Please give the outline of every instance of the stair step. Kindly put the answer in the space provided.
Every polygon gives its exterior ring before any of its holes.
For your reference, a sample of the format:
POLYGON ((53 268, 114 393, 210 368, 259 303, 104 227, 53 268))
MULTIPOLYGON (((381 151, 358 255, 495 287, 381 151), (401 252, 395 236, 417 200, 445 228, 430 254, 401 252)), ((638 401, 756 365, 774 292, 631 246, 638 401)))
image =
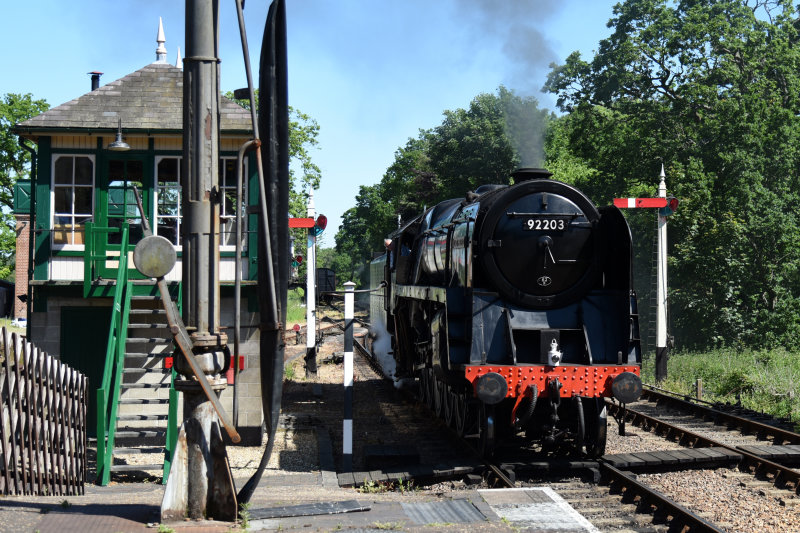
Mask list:
POLYGON ((164 414, 157 415, 118 415, 117 418, 118 421, 162 421, 168 419, 168 415, 164 414))
POLYGON ((130 352, 126 351, 125 356, 127 358, 140 358, 147 359, 169 357, 173 355, 172 351, 166 352, 130 352))
POLYGON ((161 374, 166 375, 171 373, 171 369, 161 367, 157 368, 145 368, 140 367, 136 368, 123 368, 123 374, 161 374))
POLYGON ((129 454, 127 455, 140 454, 164 453, 164 447, 114 447, 114 454, 129 454))
POLYGON ((149 398, 147 399, 120 399, 118 402, 119 404, 134 405, 134 404, 139 405, 168 404, 170 399, 155 399, 149 398))
POLYGON ((157 309, 130 309, 128 314, 135 315, 154 315, 152 316, 161 315, 166 315, 166 311, 162 308, 157 309))
POLYGON ((134 438, 148 438, 159 437, 164 438, 166 435, 166 429, 162 430, 143 429, 139 430, 133 429, 125 429, 115 433, 117 439, 134 438))
POLYGON ((120 472, 123 471, 140 471, 163 470, 163 464, 153 464, 131 465, 123 465, 110 465, 110 471, 120 472))
POLYGON ((161 343, 172 343, 172 337, 167 338, 165 337, 135 337, 131 338, 129 337, 126 342, 129 344, 138 344, 161 343))
POLYGON ((120 385, 122 389, 162 389, 170 387, 170 383, 123 383, 120 385))
POLYGON ((169 329, 169 323, 128 323, 128 329, 169 329))

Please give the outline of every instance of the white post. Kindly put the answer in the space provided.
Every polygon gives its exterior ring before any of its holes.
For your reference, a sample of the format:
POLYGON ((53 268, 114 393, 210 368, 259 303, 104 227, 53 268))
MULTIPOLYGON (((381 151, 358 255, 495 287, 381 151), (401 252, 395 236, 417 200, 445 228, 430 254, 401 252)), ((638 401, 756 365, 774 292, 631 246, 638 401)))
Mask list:
MULTIPOLYGON (((307 285, 306 289, 307 331, 307 349, 305 359, 306 377, 313 377, 317 375, 316 354, 316 311, 315 307, 316 303, 316 294, 315 290, 316 280, 315 237, 314 227, 308 229, 307 248, 307 285)), ((307 211, 307 216, 312 219, 315 218, 315 209, 313 195, 313 189, 310 189, 307 211)))
MULTIPOLYGON (((655 376, 657 383, 667 378, 667 361, 668 357, 667 334, 667 218, 659 210, 658 217, 657 260, 657 293, 656 298, 657 302, 656 317, 656 359, 655 376)), ((664 168, 662 163, 658 196, 663 198, 667 197, 664 168)))
POLYGON ((344 340, 344 373, 343 377, 344 395, 343 440, 342 471, 347 472, 352 471, 353 438, 352 436, 353 428, 353 348, 354 288, 356 284, 349 280, 345 285, 344 316, 345 333, 344 340))

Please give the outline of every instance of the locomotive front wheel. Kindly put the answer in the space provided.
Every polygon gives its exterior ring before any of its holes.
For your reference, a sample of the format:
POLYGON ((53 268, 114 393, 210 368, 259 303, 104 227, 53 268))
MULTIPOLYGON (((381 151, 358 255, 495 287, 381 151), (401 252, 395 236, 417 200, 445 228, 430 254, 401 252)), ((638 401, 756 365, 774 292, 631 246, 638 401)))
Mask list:
POLYGON ((592 458, 598 458, 605 454, 607 435, 607 409, 603 398, 587 398, 583 403, 583 408, 585 424, 585 443, 587 455, 592 458))
POLYGON ((480 435, 479 436, 478 451, 481 456, 488 457, 493 453, 495 445, 495 410, 493 406, 481 402, 480 407, 478 411, 480 435))

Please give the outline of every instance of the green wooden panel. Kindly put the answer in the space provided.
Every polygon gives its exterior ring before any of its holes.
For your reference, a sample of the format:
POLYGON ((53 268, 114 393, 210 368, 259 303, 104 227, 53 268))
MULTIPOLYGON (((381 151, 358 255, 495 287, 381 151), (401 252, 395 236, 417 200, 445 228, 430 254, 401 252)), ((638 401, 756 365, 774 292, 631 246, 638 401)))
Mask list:
POLYGON ((26 214, 30 213, 31 201, 31 180, 18 180, 14 186, 14 212, 17 214, 26 214))
POLYGON ((70 366, 77 369, 86 375, 89 381, 87 428, 90 435, 96 432, 97 418, 96 391, 102 382, 104 362, 106 354, 106 346, 111 317, 111 307, 62 307, 61 312, 61 333, 60 344, 61 360, 70 366))

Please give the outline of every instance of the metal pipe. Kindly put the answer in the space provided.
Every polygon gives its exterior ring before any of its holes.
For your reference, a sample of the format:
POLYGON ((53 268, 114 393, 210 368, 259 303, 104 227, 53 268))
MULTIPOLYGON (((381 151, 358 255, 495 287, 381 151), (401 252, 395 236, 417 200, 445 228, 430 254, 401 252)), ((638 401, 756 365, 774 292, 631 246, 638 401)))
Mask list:
POLYGON ((219 139, 218 135, 219 127, 218 57, 216 40, 218 20, 218 0, 188 0, 186 4, 186 57, 184 61, 184 132, 182 176, 184 225, 183 230, 183 282, 187 289, 184 293, 183 312, 186 325, 200 335, 217 334, 219 325, 219 274, 218 269, 219 247, 219 198, 219 139))
POLYGON ((253 135, 254 139, 260 139, 257 121, 257 111, 255 103, 254 88, 249 57, 249 51, 243 12, 244 6, 244 0, 236 0, 239 27, 245 66, 247 82, 247 86, 249 90, 249 95, 251 116, 253 127, 253 135))
POLYGON ((254 139, 242 144, 238 152, 237 161, 236 202, 236 236, 235 269, 234 314, 234 350, 233 415, 233 424, 238 428, 238 381, 240 369, 239 363, 241 317, 241 270, 242 236, 243 178, 243 164, 244 154, 250 149, 260 147, 260 140, 254 139))
POLYGON ((29 236, 28 240, 29 250, 29 259, 27 277, 28 285, 27 289, 28 293, 26 300, 26 336, 30 339, 32 295, 30 293, 30 283, 32 279, 34 270, 34 255, 36 234, 34 230, 35 226, 35 219, 36 191, 35 182, 37 171, 38 155, 35 148, 27 145, 24 138, 18 137, 20 146, 31 154, 31 184, 29 212, 29 236))

